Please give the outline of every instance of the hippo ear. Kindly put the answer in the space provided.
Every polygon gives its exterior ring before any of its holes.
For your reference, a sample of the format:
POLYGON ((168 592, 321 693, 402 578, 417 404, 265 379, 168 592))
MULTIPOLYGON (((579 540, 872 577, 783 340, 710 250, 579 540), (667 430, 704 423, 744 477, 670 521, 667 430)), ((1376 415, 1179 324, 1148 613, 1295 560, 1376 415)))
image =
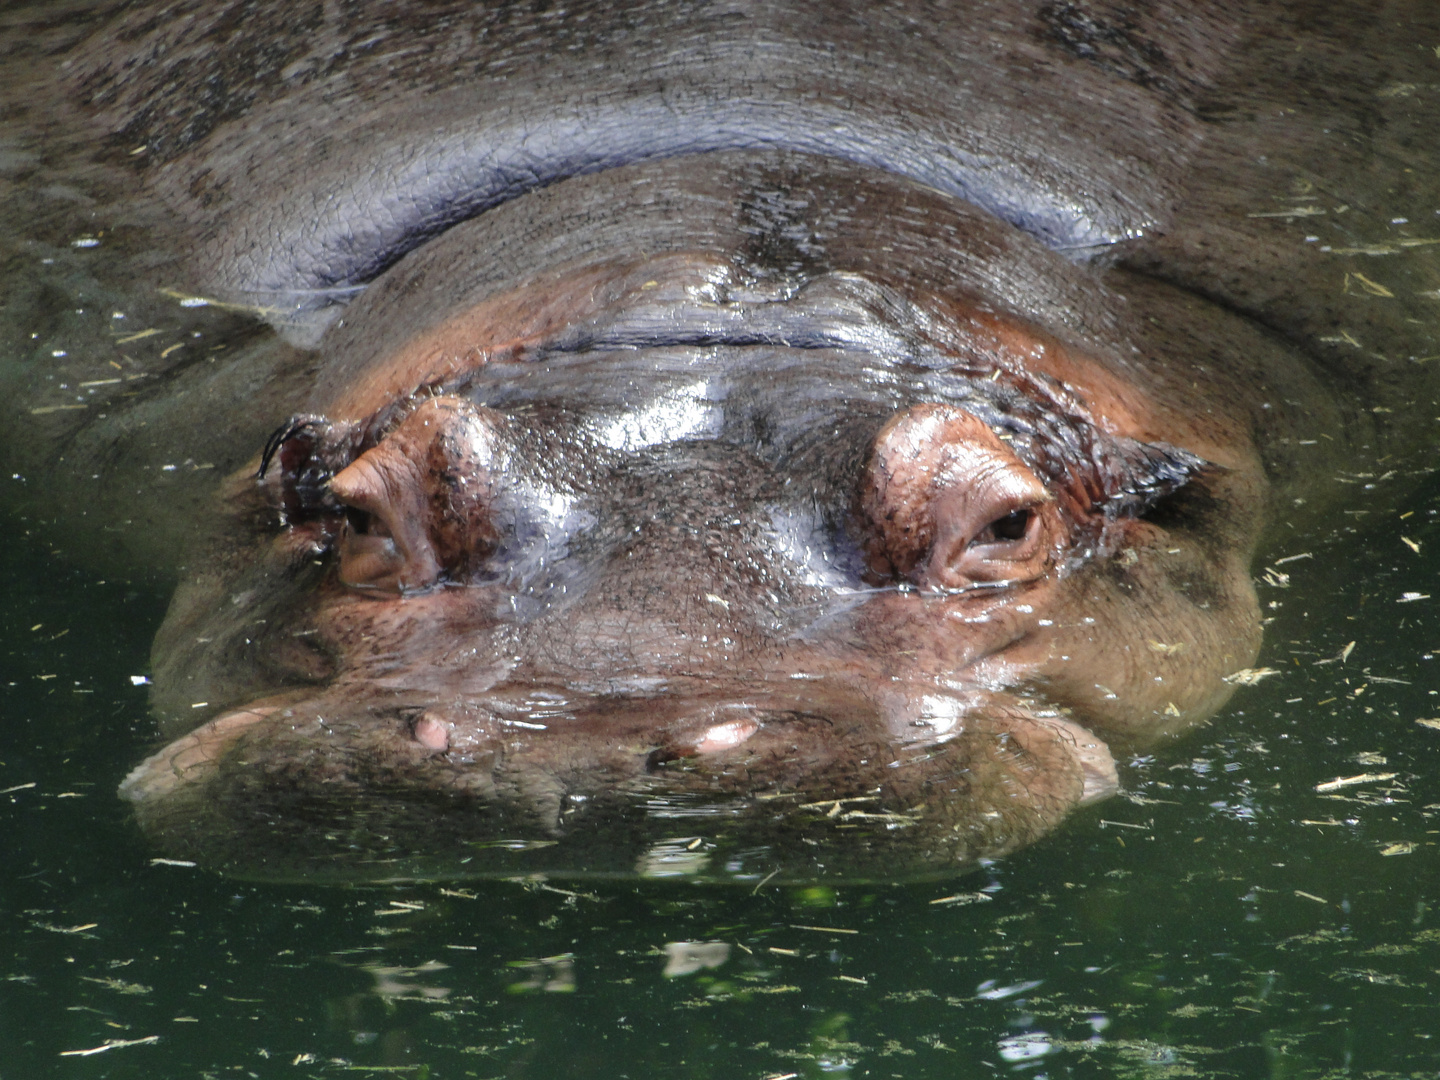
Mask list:
POLYGON ((328 490, 331 477, 346 466, 354 456, 359 442, 359 425, 352 423, 334 423, 316 414, 300 414, 292 417, 272 434, 264 447, 256 477, 285 525, 340 511, 341 507, 328 490))
POLYGON ((1217 471, 1221 468, 1190 452, 1163 442, 1146 443, 1120 436, 1102 435, 1095 447, 1095 458, 1102 497, 1097 507, 1108 517, 1137 516, 1204 473, 1217 471))

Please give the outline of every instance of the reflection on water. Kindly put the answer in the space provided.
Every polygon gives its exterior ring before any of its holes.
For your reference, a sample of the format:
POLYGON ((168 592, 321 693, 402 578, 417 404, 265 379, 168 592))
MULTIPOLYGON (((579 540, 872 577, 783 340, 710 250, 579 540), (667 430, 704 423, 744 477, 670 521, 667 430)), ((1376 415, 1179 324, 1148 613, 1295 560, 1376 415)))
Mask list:
MULTIPOLYGON (((376 1067, 407 1076, 964 1076, 1432 1076, 1440 1065, 1440 1002, 1433 989, 1440 957, 1436 854, 1440 736, 1435 675, 1440 630, 1430 604, 1404 595, 1432 591, 1440 539, 1434 483, 1392 514, 1374 514, 1308 545, 1316 557, 1280 566, 1288 581, 1260 587, 1275 619, 1261 663, 1280 673, 1246 689, 1207 731, 1124 766, 1125 795, 1084 812, 1046 842, 958 881, 894 887, 693 887, 680 878, 569 889, 541 880, 360 889, 251 886, 154 859, 127 823, 113 787, 152 737, 142 686, 148 639, 161 611, 161 590, 66 571, 24 540, 5 548, 1 796, 5 947, 0 986, 0 1076, 219 1076, 323 1076, 376 1067)), ((656 852, 657 868, 693 853, 656 852)))

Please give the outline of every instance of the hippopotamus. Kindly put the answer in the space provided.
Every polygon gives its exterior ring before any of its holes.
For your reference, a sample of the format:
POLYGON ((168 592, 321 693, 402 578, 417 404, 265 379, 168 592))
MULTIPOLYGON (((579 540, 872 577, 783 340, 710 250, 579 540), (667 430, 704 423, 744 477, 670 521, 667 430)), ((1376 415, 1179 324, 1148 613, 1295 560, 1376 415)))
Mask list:
MULTIPOLYGON (((163 743, 119 788, 162 851, 240 876, 344 880, 570 874, 781 882, 946 876, 1034 841, 1122 786, 1118 764, 1215 716, 1257 659, 1263 621, 1249 567, 1266 538, 1333 511, 1329 468, 1414 446, 1420 418, 1407 415, 1430 344, 1423 300, 1358 268, 1334 289, 1339 235, 1403 217, 1402 148, 1430 101, 1375 90, 1370 47, 1395 27, 1351 7, 989 0, 943 5, 696 0, 679 4, 359 3, 308 8, 259 2, 25 8, 9 17, 10 52, 49 49, 48 73, 25 83, 8 220, 19 230, 10 272, 30 301, 12 336, 54 310, 12 395, 43 434, 9 439, 13 471, 42 506, 62 482, 81 494, 68 527, 102 534, 94 556, 171 567, 179 584, 154 646, 152 701, 163 743), (1369 77, 1364 102, 1295 97, 1293 52, 1323 78, 1369 77), (1375 175, 1347 182, 1330 166, 1359 156, 1375 175), (1298 230, 1325 216, 1325 251, 1298 230)), ((1415 3, 1392 12, 1412 32, 1435 13, 1415 3)))

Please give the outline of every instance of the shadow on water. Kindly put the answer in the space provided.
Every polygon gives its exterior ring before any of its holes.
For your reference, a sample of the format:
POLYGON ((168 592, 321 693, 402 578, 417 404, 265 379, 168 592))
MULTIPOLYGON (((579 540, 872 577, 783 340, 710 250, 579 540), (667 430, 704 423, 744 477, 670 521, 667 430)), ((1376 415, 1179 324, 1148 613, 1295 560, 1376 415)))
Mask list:
POLYGON ((1440 967, 1440 896, 1434 891, 1440 788, 1429 765, 1440 746, 1437 693, 1440 640, 1430 589, 1440 548, 1440 483, 1432 481, 1397 510, 1349 514, 1318 542, 1275 551, 1257 570, 1272 623, 1262 663, 1278 673, 1243 691, 1213 725, 1125 768, 1125 794, 1083 813, 1038 846, 956 881, 907 886, 752 890, 662 882, 569 886, 542 880, 341 890, 237 884, 188 866, 153 861, 112 792, 152 737, 141 676, 164 590, 68 570, 14 524, 5 550, 0 862, 5 868, 0 1076, 323 1076, 370 1070, 415 1077, 952 1076, 1429 1076, 1440 1066, 1435 970, 1440 967))

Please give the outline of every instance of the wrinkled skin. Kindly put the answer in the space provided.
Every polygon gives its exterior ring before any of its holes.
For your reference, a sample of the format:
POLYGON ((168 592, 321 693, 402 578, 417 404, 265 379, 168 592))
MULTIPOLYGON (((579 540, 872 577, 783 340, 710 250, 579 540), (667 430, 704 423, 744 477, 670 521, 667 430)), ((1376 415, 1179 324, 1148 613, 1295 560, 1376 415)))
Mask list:
POLYGON ((1116 761, 1213 716, 1259 649, 1261 619, 1248 569, 1267 519, 1298 504, 1320 508, 1318 456, 1384 445, 1368 410, 1388 380, 1371 375, 1364 402, 1308 351, 1303 310, 1285 339, 1212 286, 1227 251, 1186 252, 1190 177, 1241 154, 1199 108, 1246 62, 1265 10, 1214 15, 1019 3, 886 11, 701 5, 624 12, 594 3, 548 18, 517 6, 455 15, 482 35, 382 4, 338 15, 329 46, 277 17, 124 13, 83 39, 57 92, 82 99, 116 140, 143 148, 131 214, 184 248, 185 292, 251 311, 277 328, 242 361, 274 435, 224 433, 235 465, 192 548, 154 654, 154 703, 168 741, 120 789, 162 849, 241 874, 359 879, 550 872, 798 880, 941 875, 1032 841, 1120 786, 1116 761), (280 82, 245 87, 225 66, 262 40, 280 82), (413 42, 450 51, 428 80, 394 72, 413 42))

